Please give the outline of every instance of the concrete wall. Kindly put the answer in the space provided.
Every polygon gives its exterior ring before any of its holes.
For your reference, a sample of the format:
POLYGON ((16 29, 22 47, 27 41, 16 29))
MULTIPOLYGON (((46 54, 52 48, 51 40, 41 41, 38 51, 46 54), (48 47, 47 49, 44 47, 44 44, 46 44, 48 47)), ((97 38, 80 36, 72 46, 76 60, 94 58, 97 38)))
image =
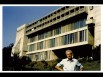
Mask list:
POLYGON ((19 56, 25 56, 26 54, 25 55, 26 52, 24 51, 27 51, 27 41, 28 43, 27 38, 25 35, 26 24, 25 26, 25 24, 21 26, 18 28, 17 27, 16 40, 12 49, 12 53, 19 53, 19 56))
POLYGON ((95 21, 94 32, 94 47, 99 45, 100 43, 101 45, 101 7, 99 6, 93 6, 93 9, 91 11, 90 8, 92 6, 88 7, 88 15, 87 20, 89 20, 92 16, 95 21))
MULTIPOLYGON (((95 28, 94 29, 94 36, 91 35, 89 31, 88 33, 89 37, 87 38, 91 39, 88 41, 94 46, 99 46, 97 45, 101 44, 100 37, 101 39, 100 34, 101 36, 100 32, 101 34, 101 28, 100 30, 101 26, 101 22, 100 17, 101 19, 101 13, 100 15, 101 11, 100 9, 102 9, 98 6, 94 6, 92 10, 90 10, 90 7, 87 7, 88 15, 87 16, 87 20, 89 20, 92 16, 95 21, 95 23, 94 21, 95 25, 91 27, 95 28)), ((26 25, 25 24, 23 25, 17 29, 16 40, 16 41, 12 50, 13 53, 16 52, 20 53, 19 56, 25 56, 26 54, 27 49, 28 51, 27 47, 28 49, 27 45, 29 42, 28 38, 27 37, 25 32, 26 30, 26 25)), ((26 55, 30 55, 33 61, 35 61, 36 60, 35 55, 39 55, 41 57, 39 57, 42 61, 42 58, 44 58, 46 59, 45 60, 51 60, 59 58, 55 55, 55 54, 53 50, 54 49, 48 49, 50 50, 46 49, 48 50, 44 49, 46 50, 41 49, 43 50, 39 50, 35 52, 34 50, 35 53, 31 52, 27 52, 30 53, 26 55), (46 58, 45 57, 45 52, 47 52, 47 54, 46 58)), ((56 49, 56 46, 54 50, 57 49, 59 49, 71 47, 75 47, 77 45, 77 46, 81 45, 88 44, 87 42, 83 42, 82 44, 81 42, 77 44, 73 44, 71 46, 67 45, 61 47, 57 47, 56 49)), ((59 40, 58 43, 62 43, 61 42, 62 40, 59 40)), ((48 44, 45 46, 47 47, 50 45, 48 44)), ((55 37, 54 35, 52 38, 55 37)), ((67 29, 66 27, 65 29, 67 29)), ((57 44, 59 45, 61 44, 57 44)), ((64 31, 64 28, 63 29, 64 31)))

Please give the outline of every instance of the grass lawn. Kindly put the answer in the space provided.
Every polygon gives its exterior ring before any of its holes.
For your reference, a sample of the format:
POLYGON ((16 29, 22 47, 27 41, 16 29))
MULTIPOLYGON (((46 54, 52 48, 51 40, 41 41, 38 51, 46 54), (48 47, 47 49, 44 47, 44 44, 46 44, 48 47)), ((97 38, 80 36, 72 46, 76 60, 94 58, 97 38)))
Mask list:
POLYGON ((97 61, 94 61, 90 62, 83 62, 82 64, 84 67, 84 71, 100 71, 100 63, 97 61))
MULTIPOLYGON (((57 64, 57 61, 55 60, 53 61, 46 61, 48 62, 44 61, 45 62, 41 61, 35 62, 31 62, 24 67, 20 69, 22 70, 19 71, 59 71, 53 67, 57 64)), ((83 62, 79 62, 83 65, 84 69, 84 71, 100 71, 100 67, 101 63, 98 61, 90 61, 92 62, 86 61, 81 61, 83 62)), ((9 70, 14 71, 16 71, 12 68, 14 67, 3 67, 8 71, 11 71, 9 70)))
MULTIPOLYGON (((57 61, 41 62, 42 61, 38 62, 31 62, 29 65, 30 67, 31 65, 33 69, 31 69, 35 71, 35 68, 37 72, 38 70, 41 71, 59 71, 54 68, 54 67, 57 63, 57 61), (46 64, 46 65, 45 66, 45 64, 46 64)), ((89 61, 85 61, 81 62, 84 68, 84 71, 100 71, 100 62, 99 61, 95 61, 87 62, 89 61)))

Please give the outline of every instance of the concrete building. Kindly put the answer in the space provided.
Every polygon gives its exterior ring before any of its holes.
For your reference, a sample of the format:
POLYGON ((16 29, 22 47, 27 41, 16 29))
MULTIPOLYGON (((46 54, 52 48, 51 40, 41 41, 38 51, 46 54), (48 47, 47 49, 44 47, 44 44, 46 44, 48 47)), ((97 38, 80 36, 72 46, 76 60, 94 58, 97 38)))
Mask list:
POLYGON ((92 55, 91 50, 95 47, 101 44, 100 38, 101 28, 101 7, 97 6, 64 6, 52 12, 38 20, 29 24, 25 24, 21 26, 17 29, 16 40, 14 46, 12 50, 13 53, 19 53, 19 56, 28 56, 30 57, 32 61, 39 61, 44 60, 49 61, 47 60, 52 60, 60 58, 65 58, 65 50, 69 48, 69 49, 73 50, 74 56, 75 58, 86 56, 90 56, 92 55))

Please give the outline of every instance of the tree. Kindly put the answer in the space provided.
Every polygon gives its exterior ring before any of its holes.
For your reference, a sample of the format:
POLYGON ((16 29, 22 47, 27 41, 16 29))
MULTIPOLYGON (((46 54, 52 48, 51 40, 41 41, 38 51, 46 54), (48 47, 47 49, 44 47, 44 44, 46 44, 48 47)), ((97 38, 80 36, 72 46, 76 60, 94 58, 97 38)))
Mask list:
POLYGON ((100 55, 101 49, 101 45, 100 45, 96 47, 95 47, 92 52, 93 52, 93 60, 100 60, 100 55))
POLYGON ((3 48, 3 54, 2 52, 3 58, 3 70, 9 70, 12 65, 12 59, 11 54, 12 48, 14 44, 12 43, 10 44, 9 45, 9 46, 3 48))

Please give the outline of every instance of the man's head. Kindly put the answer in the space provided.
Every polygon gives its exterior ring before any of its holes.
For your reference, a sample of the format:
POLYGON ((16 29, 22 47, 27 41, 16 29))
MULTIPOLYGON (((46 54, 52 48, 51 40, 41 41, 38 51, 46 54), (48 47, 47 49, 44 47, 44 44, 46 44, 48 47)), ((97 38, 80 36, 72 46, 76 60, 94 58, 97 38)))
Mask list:
POLYGON ((66 55, 68 59, 72 59, 73 54, 71 50, 67 49, 69 50, 66 50, 66 55))

